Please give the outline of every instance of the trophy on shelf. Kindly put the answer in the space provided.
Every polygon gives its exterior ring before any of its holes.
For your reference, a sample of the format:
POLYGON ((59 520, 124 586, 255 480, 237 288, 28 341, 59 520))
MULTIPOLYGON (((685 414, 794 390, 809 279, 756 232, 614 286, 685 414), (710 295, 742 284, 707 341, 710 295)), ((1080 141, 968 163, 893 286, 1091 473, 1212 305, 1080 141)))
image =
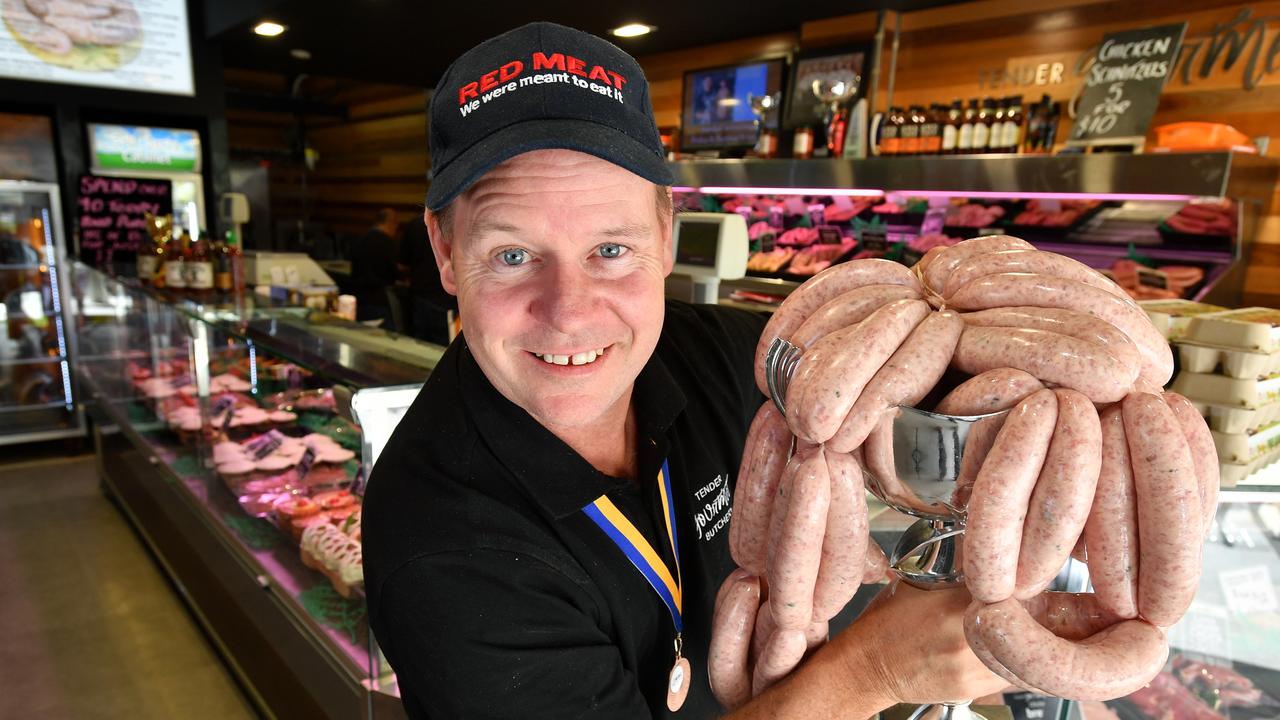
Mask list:
POLYGON ((772 158, 776 156, 778 144, 778 138, 776 132, 769 128, 768 118, 776 112, 780 102, 780 93, 774 93, 761 95, 749 94, 748 99, 752 112, 756 116, 757 140, 754 151, 759 158, 772 158))
MULTIPOLYGON (((963 583, 962 559, 966 512, 974 471, 963 474, 965 447, 971 437, 994 438, 1009 411, 976 416, 952 416, 905 406, 898 408, 892 431, 892 454, 867 450, 864 454, 864 475, 868 490, 889 507, 918 519, 904 531, 890 557, 891 570, 904 582, 925 590, 953 587, 963 583)), ((786 390, 802 352, 800 348, 781 339, 774 339, 765 358, 767 388, 775 404, 784 415, 786 390)), ((910 720, 984 720, 970 706, 970 700, 918 706, 910 720)))
POLYGON ((811 84, 811 89, 824 113, 823 125, 826 131, 826 148, 830 157, 840 157, 843 151, 845 136, 849 118, 849 110, 846 103, 859 92, 861 77, 856 73, 851 74, 827 75, 814 79, 811 84))

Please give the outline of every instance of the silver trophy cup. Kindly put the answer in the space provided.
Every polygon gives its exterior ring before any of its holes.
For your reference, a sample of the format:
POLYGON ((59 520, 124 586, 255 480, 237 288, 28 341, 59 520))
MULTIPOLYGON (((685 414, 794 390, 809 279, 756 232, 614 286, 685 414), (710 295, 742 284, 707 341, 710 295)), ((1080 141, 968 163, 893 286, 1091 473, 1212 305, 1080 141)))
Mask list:
MULTIPOLYGON (((892 426, 892 447, 879 447, 881 439, 870 440, 863 447, 864 475, 869 491, 891 508, 918 518, 900 537, 890 557, 892 570, 906 583, 925 590, 952 587, 963 583, 962 563, 964 523, 971 485, 961 479, 971 480, 976 473, 965 467, 964 449, 970 439, 982 435, 992 439, 1007 415, 1007 411, 972 417, 946 415, 908 407, 898 408, 892 426)), ((775 339, 766 354, 766 378, 770 396, 784 415, 786 388, 803 351, 785 340, 775 339)), ((971 711, 968 702, 919 706, 911 720, 969 720, 982 717, 971 711)))

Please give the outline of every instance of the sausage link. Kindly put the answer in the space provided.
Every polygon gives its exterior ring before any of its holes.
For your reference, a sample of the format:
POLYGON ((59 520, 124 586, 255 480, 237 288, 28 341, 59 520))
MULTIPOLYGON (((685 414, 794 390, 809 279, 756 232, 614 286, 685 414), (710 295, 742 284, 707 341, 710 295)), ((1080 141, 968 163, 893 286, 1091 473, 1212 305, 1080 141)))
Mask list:
POLYGON ((950 307, 963 310, 979 310, 1003 307, 1034 306, 1074 310, 1095 316, 1115 326, 1135 343, 1143 357, 1143 367, 1139 376, 1156 385, 1164 386, 1172 375, 1173 359, 1169 344, 1141 309, 1107 292, 1076 281, 1036 274, 1002 273, 977 279, 956 291, 949 300, 950 307))
POLYGON ((941 295, 949 277, 959 265, 976 256, 980 256, 1003 250, 1020 249, 1028 250, 1035 249, 1032 245, 1018 238, 1005 235, 992 235, 972 239, 948 248, 929 263, 923 273, 923 282, 926 288, 936 294, 941 295))
POLYGON ((1121 620, 1104 609, 1094 593, 1045 592, 1021 602, 1037 623, 1059 638, 1074 641, 1083 640, 1115 624, 1121 620))
POLYGON ((778 628, 772 634, 760 655, 755 666, 752 683, 752 695, 757 696, 788 674, 799 664, 808 648, 807 636, 804 630, 786 630, 778 628))
POLYGON ((1091 580, 1100 604, 1106 611, 1122 619, 1137 617, 1137 580, 1140 566, 1137 503, 1127 438, 1120 404, 1105 408, 1100 415, 1102 447, 1100 471, 1093 501, 1083 535, 1088 552, 1088 563, 1091 580))
POLYGON ((744 704, 751 699, 751 671, 748 665, 749 649, 760 600, 760 587, 757 577, 751 576, 742 577, 735 572, 726 580, 722 589, 724 601, 716 607, 708 657, 708 677, 713 694, 723 707, 732 710, 744 704))
POLYGON ((766 558, 765 565, 766 571, 764 575, 766 586, 771 579, 767 569, 774 564, 777 555, 779 541, 783 536, 791 502, 795 489, 794 484, 799 467, 814 450, 807 448, 797 448, 795 453, 790 457, 777 483, 769 515, 769 523, 766 538, 766 558))
POLYGON ((786 400, 788 422, 797 437, 813 443, 826 442, 835 434, 866 385, 929 312, 928 304, 919 300, 899 300, 880 308, 857 326, 830 334, 816 343, 802 357, 788 388, 786 400))
POLYGON ((956 387, 939 402, 934 411, 938 413, 960 416, 972 416, 988 414, 1011 408, 1028 396, 1044 387, 1035 377, 1024 371, 1006 367, 1001 367, 978 374, 956 387))
POLYGON ((987 655, 1017 679, 1018 684, 1048 694, 1074 700, 1109 700, 1130 694, 1149 682, 1162 668, 1168 655, 1168 644, 1160 629, 1142 620, 1124 620, 1078 642, 1058 637, 1038 623, 1017 600, 1009 598, 994 604, 973 603, 966 612, 964 624, 966 637, 979 656, 987 655))
POLYGON ((1048 275, 1078 281, 1108 292, 1130 303, 1134 303, 1125 290, 1101 273, 1074 259, 1064 255, 1036 250, 1015 249, 997 251, 970 258, 956 267, 947 280, 941 295, 948 297, 966 284, 981 277, 1003 273, 1030 273, 1048 275))
POLYGON ((1220 480, 1220 470, 1216 448, 1213 438, 1203 417, 1195 407, 1184 397, 1175 393, 1165 392, 1163 396, 1165 402, 1174 413, 1190 448, 1195 466, 1200 498, 1202 531, 1205 536, 1209 533, 1217 509, 1220 480))
POLYGON ((920 322, 901 345, 869 381, 834 435, 828 442, 828 448, 836 452, 848 452, 862 444, 887 409, 905 405, 912 406, 919 402, 936 384, 946 370, 964 328, 960 315, 951 311, 932 312, 920 322))
POLYGON ((816 310, 791 335, 790 342, 802 348, 807 348, 829 333, 861 322, 874 311, 891 302, 903 299, 920 299, 920 294, 912 287, 901 285, 869 285, 841 294, 816 310))
POLYGON ((770 516, 778 484, 789 457, 792 439, 785 419, 770 400, 759 409, 749 432, 749 437, 735 491, 729 534, 731 554, 737 564, 755 574, 763 574, 767 550, 770 516))
POLYGON ((919 283, 906 267, 896 262, 880 259, 861 259, 838 264, 816 274, 791 293, 767 323, 756 348, 754 369, 757 385, 761 392, 768 394, 764 374, 764 359, 769 346, 775 338, 788 339, 810 314, 836 296, 862 286, 890 284, 907 286, 923 294, 919 283))
POLYGON ((1122 402, 1122 413, 1129 447, 1137 500, 1140 561, 1138 580, 1138 610, 1143 619, 1166 628, 1176 622, 1188 608, 1197 589, 1200 572, 1202 534, 1199 489, 1190 449, 1173 412, 1157 395, 1134 392, 1122 402))
POLYGON ((805 454, 797 467, 781 532, 767 561, 767 575, 769 583, 769 601, 773 617, 779 628, 786 630, 802 630, 812 621, 814 588, 822 556, 823 539, 831 497, 831 485, 824 451, 820 448, 805 454))
POLYGON ((831 495, 822 545, 822 554, 813 596, 813 622, 825 622, 835 616, 853 597, 861 583, 868 536, 868 517, 861 469, 852 455, 827 450, 825 454, 830 481, 831 495))
POLYGON ((1044 462, 1057 417, 1057 399, 1053 392, 1047 389, 1038 391, 1023 401, 1009 413, 977 475, 969 502, 963 548, 963 569, 967 586, 974 598, 986 604, 1012 597, 1015 588, 1019 549, 1028 503, 1044 462))
POLYGON ((888 580, 889 564, 888 559, 882 548, 875 542, 874 538, 869 537, 864 562, 862 580, 862 584, 875 584, 888 580))
POLYGON ((1056 308, 1015 307, 993 309, 967 313, 962 316, 967 325, 991 327, 1017 327, 1054 332, 1094 343, 1103 347, 1136 378, 1142 366, 1142 357, 1133 341, 1112 324, 1083 313, 1056 308))
POLYGON ((957 345, 952 363, 960 371, 976 374, 1000 367, 1012 367, 1026 371, 1045 383, 1079 390, 1096 403, 1117 402, 1132 389, 1136 376, 1103 348, 1090 342, 1052 332, 1022 328, 966 326, 957 345))
POLYGON ((766 596, 762 595, 758 611, 755 620, 751 642, 749 659, 751 667, 754 668, 776 629, 766 596))
MULTIPOLYGON (((714 606, 715 612, 718 612, 725 598, 729 594, 729 590, 735 586, 735 581, 746 580, 744 579, 755 577, 751 572, 741 568, 735 568, 721 585, 717 593, 714 606)), ((757 588, 759 585, 759 581, 756 577, 757 588)))
POLYGON ((1031 497, 1023 530, 1017 565, 1016 599, 1027 599, 1040 593, 1049 585, 1070 556, 1087 520, 1098 480, 1101 462, 1101 429, 1098 414, 1088 398, 1072 389, 1057 389, 1057 419, 1046 457, 1031 497))

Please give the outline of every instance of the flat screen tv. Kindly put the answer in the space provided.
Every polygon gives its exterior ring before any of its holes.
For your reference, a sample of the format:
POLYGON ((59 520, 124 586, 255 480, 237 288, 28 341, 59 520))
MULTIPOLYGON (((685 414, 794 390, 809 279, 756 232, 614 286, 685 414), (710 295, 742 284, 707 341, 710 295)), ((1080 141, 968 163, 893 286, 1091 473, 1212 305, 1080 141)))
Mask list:
POLYGON ((191 96, 195 93, 186 0, 113 0, 109 2, 25 2, 21 0, 5 0, 0 3, 0 77, 37 82, 61 83, 191 96))
MULTIPOLYGON (((784 74, 784 59, 779 58, 738 65, 691 71, 684 74, 681 121, 681 151, 744 149, 752 147, 757 139, 756 115, 752 111, 751 98, 781 92, 784 74)), ((776 108, 765 116, 766 127, 777 130, 779 113, 776 108)))

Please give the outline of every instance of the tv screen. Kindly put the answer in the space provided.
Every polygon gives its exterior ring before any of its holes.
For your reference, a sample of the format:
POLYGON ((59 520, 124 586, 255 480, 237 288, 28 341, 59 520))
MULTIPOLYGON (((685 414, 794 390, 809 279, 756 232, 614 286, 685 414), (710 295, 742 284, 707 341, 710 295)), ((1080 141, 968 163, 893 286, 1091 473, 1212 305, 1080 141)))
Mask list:
POLYGON ((21 0, 5 0, 0 6, 0 77, 39 82, 52 82, 193 96, 194 90, 186 0, 115 0, 111 2, 77 3, 25 2, 21 0), (61 11, 73 6, 77 12, 71 15, 61 11))
MULTIPOLYGON (((756 116, 752 110, 751 98, 780 93, 784 66, 781 58, 751 64, 694 71, 685 74, 682 109, 681 150, 726 149, 750 147, 755 144, 757 136, 756 116)), ((776 108, 765 116, 766 126, 776 130, 778 114, 776 108)))

